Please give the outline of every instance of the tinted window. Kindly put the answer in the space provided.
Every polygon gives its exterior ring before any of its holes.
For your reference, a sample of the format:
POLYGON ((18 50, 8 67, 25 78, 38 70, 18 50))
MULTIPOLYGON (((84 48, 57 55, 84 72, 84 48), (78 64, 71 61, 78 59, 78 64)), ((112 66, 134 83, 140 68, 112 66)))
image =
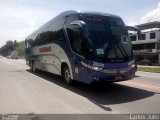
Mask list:
POLYGON ((150 33, 150 39, 155 39, 155 33, 150 33))
POLYGON ((77 27, 73 26, 76 28, 68 29, 67 30, 70 41, 71 46, 74 52, 75 51, 77 54, 78 52, 81 56, 83 52, 82 49, 82 43, 83 39, 81 37, 81 32, 79 28, 80 27, 75 26, 77 27))
POLYGON ((157 49, 160 50, 160 43, 157 44, 157 49))
POLYGON ((137 45, 133 45, 133 50, 141 50, 145 48, 145 45, 143 44, 135 44, 137 45))
POLYGON ((155 43, 149 43, 151 44, 146 44, 146 49, 155 49, 155 43))
POLYGON ((141 34, 141 39, 139 40, 145 40, 146 38, 146 34, 141 34))
POLYGON ((89 54, 91 59, 97 59, 107 62, 118 62, 127 61, 131 59, 132 59, 132 50, 131 41, 128 35, 125 25, 121 19, 119 18, 104 16, 98 16, 85 15, 81 16, 81 19, 87 23, 89 35, 87 41, 90 47, 87 47, 88 50, 86 51, 90 51, 86 54, 89 54))
POLYGON ((130 37, 132 41, 136 41, 136 35, 132 36, 130 36, 130 37))
POLYGON ((153 43, 149 43, 151 44, 139 44, 133 45, 133 50, 137 50, 150 49, 155 49, 155 44, 153 43))
POLYGON ((63 29, 60 29, 56 31, 57 37, 56 39, 59 40, 64 39, 64 36, 63 29))
POLYGON ((64 38, 63 27, 63 23, 62 25, 61 20, 57 21, 54 21, 47 26, 44 27, 36 33, 30 36, 30 39, 28 41, 28 46, 34 46, 46 44, 53 42, 55 40, 60 40, 64 38))
POLYGON ((35 45, 40 45, 48 43, 54 40, 55 38, 56 40, 57 34, 56 36, 56 32, 50 31, 46 31, 48 32, 43 32, 38 35, 37 36, 37 37, 34 43, 32 44, 35 45))
POLYGON ((64 18, 64 21, 66 21, 65 24, 67 31, 70 42, 70 43, 72 50, 81 55, 82 55, 82 40, 80 36, 81 36, 81 31, 79 27, 80 26, 75 25, 71 25, 70 23, 77 20, 78 19, 78 15, 74 14, 67 16, 64 18))
POLYGON ((34 41, 33 39, 27 39, 26 42, 27 42, 26 45, 27 48, 32 46, 34 41))

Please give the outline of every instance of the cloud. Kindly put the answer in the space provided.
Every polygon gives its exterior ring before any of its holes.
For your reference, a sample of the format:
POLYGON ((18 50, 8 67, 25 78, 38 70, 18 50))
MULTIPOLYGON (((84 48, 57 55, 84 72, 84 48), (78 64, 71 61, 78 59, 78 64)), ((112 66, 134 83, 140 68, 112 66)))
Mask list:
POLYGON ((44 10, 38 9, 31 9, 30 6, 26 7, 18 5, 5 4, 1 5, 0 6, 0 20, 1 20, 0 24, 0 28, 4 28, 0 30, 1 35, 0 38, 0 46, 4 45, 5 41, 10 40, 14 40, 21 41, 25 39, 26 37, 43 24, 48 21, 51 15, 51 13, 47 13, 49 12, 44 10), (43 16, 43 20, 42 18, 43 16))
POLYGON ((137 25, 137 22, 130 22, 126 25, 133 26, 137 25))
POLYGON ((158 7, 149 12, 144 16, 141 18, 140 23, 144 23, 156 21, 160 21, 160 1, 157 6, 158 7))

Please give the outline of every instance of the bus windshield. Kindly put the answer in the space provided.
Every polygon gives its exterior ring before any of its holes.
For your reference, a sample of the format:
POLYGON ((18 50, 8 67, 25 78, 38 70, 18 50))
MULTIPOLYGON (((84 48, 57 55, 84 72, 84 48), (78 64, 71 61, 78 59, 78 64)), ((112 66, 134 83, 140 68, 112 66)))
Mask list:
POLYGON ((81 19, 87 23, 89 35, 86 41, 85 40, 86 46, 86 50, 87 54, 90 58, 102 61, 111 62, 122 62, 131 60, 133 58, 132 55, 132 47, 130 38, 129 38, 127 30, 124 23, 123 22, 120 18, 113 17, 95 16, 82 16, 81 19))

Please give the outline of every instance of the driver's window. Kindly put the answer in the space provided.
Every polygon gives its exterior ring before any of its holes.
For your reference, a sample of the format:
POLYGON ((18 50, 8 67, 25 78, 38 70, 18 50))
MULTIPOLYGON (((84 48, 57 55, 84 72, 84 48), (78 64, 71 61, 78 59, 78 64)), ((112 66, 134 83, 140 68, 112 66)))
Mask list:
POLYGON ((82 44, 81 33, 79 29, 75 28, 74 30, 73 28, 73 41, 72 46, 73 44, 73 49, 77 52, 81 54, 82 50, 82 44))
POLYGON ((81 31, 79 27, 75 27, 73 28, 68 30, 70 42, 71 42, 71 46, 73 50, 74 51, 79 54, 82 55, 82 36, 81 38, 82 34, 81 36, 81 31))

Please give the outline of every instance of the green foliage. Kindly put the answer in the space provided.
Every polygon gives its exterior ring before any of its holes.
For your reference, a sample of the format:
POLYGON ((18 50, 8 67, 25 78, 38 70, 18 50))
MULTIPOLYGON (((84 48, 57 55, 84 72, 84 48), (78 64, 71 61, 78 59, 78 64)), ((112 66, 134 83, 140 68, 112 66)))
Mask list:
POLYGON ((160 73, 160 67, 152 66, 138 66, 138 71, 151 72, 153 72, 160 73))
POLYGON ((25 42, 23 40, 21 43, 20 41, 17 45, 16 49, 19 53, 20 58, 21 57, 24 57, 25 52, 24 54, 25 50, 25 42))
POLYGON ((3 56, 7 56, 10 55, 13 50, 15 50, 14 46, 14 42, 12 40, 8 40, 10 41, 7 41, 5 45, 0 48, 0 51, 3 56))
POLYGON ((25 46, 25 42, 24 41, 18 42, 15 40, 14 41, 10 40, 8 41, 7 41, 5 45, 0 48, 0 54, 4 56, 8 56, 12 54, 11 53, 12 51, 17 50, 19 53, 19 55, 20 57, 24 57, 25 46))

